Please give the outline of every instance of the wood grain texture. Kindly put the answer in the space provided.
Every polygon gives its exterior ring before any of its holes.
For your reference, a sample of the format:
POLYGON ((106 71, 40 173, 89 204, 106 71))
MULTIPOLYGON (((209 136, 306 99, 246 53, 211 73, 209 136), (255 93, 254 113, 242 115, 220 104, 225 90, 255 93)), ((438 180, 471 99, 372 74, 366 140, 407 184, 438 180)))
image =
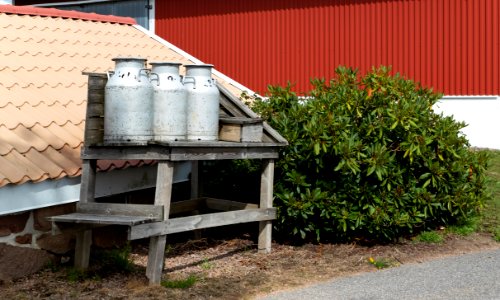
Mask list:
POLYGON ((90 249, 91 244, 92 240, 92 230, 86 230, 76 233, 75 259, 74 264, 75 268, 80 269, 78 270, 83 270, 87 269, 89 265, 90 249))
MULTIPOLYGON (((264 163, 261 178, 260 205, 261 209, 271 208, 273 204, 273 192, 274 170, 274 160, 268 160, 264 163)), ((271 251, 272 233, 272 221, 261 221, 259 224, 258 251, 260 253, 268 253, 271 251)))
POLYGON ((77 203, 77 207, 76 211, 79 213, 89 214, 104 215, 115 215, 130 216, 145 217, 154 220, 163 220, 163 206, 157 205, 131 204, 103 203, 77 203))
MULTIPOLYGON (((166 220, 169 218, 171 198, 173 179, 174 163, 170 161, 160 161, 158 164, 157 179, 154 204, 163 206, 164 211, 163 214, 163 219, 166 220)), ((147 268, 146 270, 146 274, 149 279, 149 283, 153 285, 158 285, 161 281, 161 276, 164 264, 164 256, 166 241, 166 235, 164 234, 160 236, 152 236, 150 239, 147 268)))
POLYGON ((215 227, 234 224, 268 220, 272 220, 276 218, 276 208, 269 208, 267 209, 250 209, 233 211, 216 213, 193 216, 169 219, 169 220, 162 222, 156 222, 148 224, 143 224, 131 227, 128 236, 129 240, 133 240, 153 236, 177 233, 199 229, 215 227))
POLYGON ((81 181, 80 192, 80 203, 94 202, 95 192, 96 170, 96 160, 83 160, 82 165, 81 181))

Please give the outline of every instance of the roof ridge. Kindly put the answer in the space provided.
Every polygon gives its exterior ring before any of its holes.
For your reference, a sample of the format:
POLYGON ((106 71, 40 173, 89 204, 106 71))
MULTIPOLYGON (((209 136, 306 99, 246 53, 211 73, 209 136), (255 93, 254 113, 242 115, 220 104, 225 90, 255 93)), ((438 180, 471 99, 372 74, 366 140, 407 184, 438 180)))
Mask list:
POLYGON ((135 19, 128 17, 122 17, 111 15, 101 15, 94 13, 89 13, 73 11, 61 10, 53 8, 44 8, 28 6, 0 5, 0 13, 14 14, 23 15, 33 15, 45 17, 57 17, 83 20, 101 22, 116 23, 129 25, 133 25, 137 24, 135 19))

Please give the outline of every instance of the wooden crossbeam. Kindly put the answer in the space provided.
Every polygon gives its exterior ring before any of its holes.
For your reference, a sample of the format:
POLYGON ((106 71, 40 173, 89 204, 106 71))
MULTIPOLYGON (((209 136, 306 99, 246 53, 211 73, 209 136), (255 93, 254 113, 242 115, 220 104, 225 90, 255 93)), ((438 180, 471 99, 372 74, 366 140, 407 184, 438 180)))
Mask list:
POLYGON ((128 239, 132 240, 155 236, 163 235, 213 227, 258 221, 268 221, 276 219, 276 208, 268 208, 266 209, 249 209, 225 212, 200 215, 170 219, 163 222, 156 222, 147 224, 143 224, 129 227, 128 239))

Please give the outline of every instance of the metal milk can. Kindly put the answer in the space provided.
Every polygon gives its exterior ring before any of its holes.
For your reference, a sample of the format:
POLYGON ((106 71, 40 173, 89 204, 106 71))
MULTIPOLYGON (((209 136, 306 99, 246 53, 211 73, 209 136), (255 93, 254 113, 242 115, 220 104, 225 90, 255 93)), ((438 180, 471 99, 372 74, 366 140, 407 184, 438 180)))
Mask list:
POLYGON ((153 105, 154 109, 153 118, 153 126, 154 140, 161 141, 186 140, 187 128, 187 91, 184 86, 179 72, 180 63, 170 62, 151 62, 152 68, 150 79, 154 89, 153 98, 153 105))
POLYGON ((185 65, 186 73, 184 80, 184 85, 188 91, 187 102, 187 140, 218 140, 219 103, 219 91, 216 85, 216 81, 211 76, 213 65, 185 65))
POLYGON ((117 57, 112 59, 115 63, 115 70, 107 74, 109 78, 105 88, 104 123, 104 143, 113 144, 145 144, 153 138, 152 123, 153 117, 152 113, 153 109, 153 87, 149 80, 148 71, 145 67, 146 59, 142 58, 117 57))

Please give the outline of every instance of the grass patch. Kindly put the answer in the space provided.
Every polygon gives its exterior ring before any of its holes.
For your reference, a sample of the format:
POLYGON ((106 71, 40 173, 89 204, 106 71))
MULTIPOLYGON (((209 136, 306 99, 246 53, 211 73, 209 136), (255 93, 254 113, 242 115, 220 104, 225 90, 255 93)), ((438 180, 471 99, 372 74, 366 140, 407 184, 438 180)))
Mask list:
POLYGON ((425 231, 416 236, 415 240, 420 242, 429 243, 439 243, 443 242, 443 237, 442 235, 435 231, 425 231))
MULTIPOLYGON (((134 270, 134 266, 130 258, 131 247, 128 245, 125 247, 120 249, 102 250, 94 251, 93 255, 90 258, 91 261, 88 269, 83 270, 73 267, 66 267, 65 270, 66 280, 70 282, 81 282, 87 280, 96 280, 98 281, 109 276, 110 275, 118 273, 126 274, 130 273, 134 270)), ((58 270, 54 267, 50 267, 54 272, 58 270)))
POLYGON ((191 275, 186 278, 187 279, 175 280, 165 280, 161 282, 161 285, 166 288, 170 288, 185 289, 192 287, 198 280, 198 279, 195 275, 191 275))
POLYGON ((478 231, 480 226, 480 218, 478 217, 471 217, 471 218, 464 220, 460 221, 455 225, 450 226, 447 228, 447 232, 448 232, 463 236, 466 236, 478 231))
POLYGON ((120 249, 102 250, 96 251, 93 258, 93 264, 94 264, 100 267, 97 273, 129 273, 134 270, 134 266, 130 258, 131 247, 132 246, 128 245, 120 249))
POLYGON ((67 281, 72 282, 79 282, 89 278, 89 277, 88 273, 83 270, 78 269, 73 267, 71 267, 66 270, 66 277, 67 281))
POLYGON ((481 216, 481 225, 480 223, 481 230, 491 233, 496 241, 500 241, 500 168, 500 151, 495 150, 487 150, 490 157, 488 168, 486 173, 488 178, 487 187, 491 196, 485 203, 485 208, 481 216))

